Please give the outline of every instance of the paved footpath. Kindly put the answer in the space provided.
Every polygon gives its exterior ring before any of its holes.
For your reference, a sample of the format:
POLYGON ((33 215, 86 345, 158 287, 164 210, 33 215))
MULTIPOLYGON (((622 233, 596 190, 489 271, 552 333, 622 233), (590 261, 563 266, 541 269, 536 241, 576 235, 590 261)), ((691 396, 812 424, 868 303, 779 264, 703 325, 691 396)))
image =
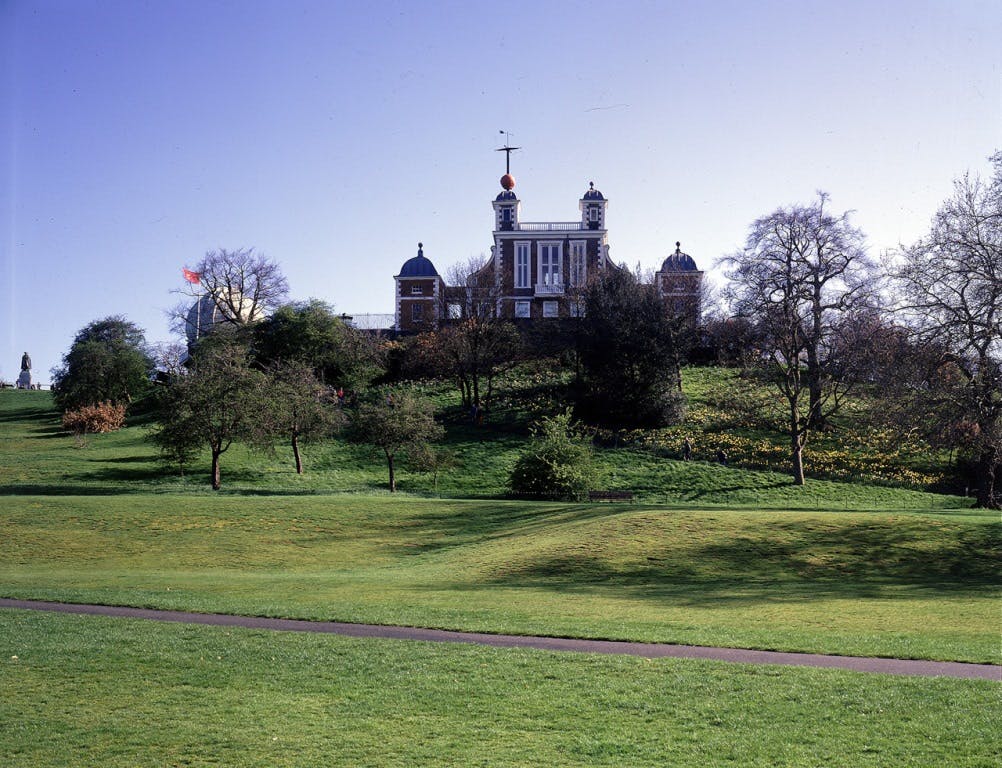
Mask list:
POLYGON ((497 647, 628 655, 649 658, 693 658, 742 663, 804 666, 901 675, 934 676, 1002 681, 1002 666, 997 665, 811 654, 665 644, 475 633, 407 627, 284 619, 218 614, 207 614, 125 607, 20 600, 0 598, 0 607, 105 616, 269 630, 326 633, 361 638, 377 638, 473 644, 497 647))

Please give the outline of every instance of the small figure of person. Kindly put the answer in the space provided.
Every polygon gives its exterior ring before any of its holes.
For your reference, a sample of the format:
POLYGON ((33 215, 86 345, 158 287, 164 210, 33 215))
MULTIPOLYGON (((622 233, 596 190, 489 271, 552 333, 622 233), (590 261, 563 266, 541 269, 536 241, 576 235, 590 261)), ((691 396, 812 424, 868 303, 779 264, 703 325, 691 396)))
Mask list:
POLYGON ((722 465, 726 466, 728 459, 727 455, 723 448, 719 448, 716 453, 717 461, 722 465))
POLYGON ((691 459, 693 445, 688 437, 683 441, 682 452, 682 457, 683 461, 690 461, 691 459))

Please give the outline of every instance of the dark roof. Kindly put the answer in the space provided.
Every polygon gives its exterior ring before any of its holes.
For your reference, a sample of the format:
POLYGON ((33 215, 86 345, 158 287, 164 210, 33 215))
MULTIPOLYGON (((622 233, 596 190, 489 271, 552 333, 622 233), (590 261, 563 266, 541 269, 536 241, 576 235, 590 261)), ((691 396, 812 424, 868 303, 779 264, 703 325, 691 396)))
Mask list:
POLYGON ((517 200, 517 195, 513 191, 509 190, 505 190, 500 193, 496 196, 496 201, 509 200, 517 200))
POLYGON ((604 197, 600 191, 594 188, 594 182, 589 182, 589 188, 584 194, 582 199, 587 200, 604 200, 604 197))
POLYGON ((676 251, 668 256, 663 262, 661 270, 663 272, 669 271, 673 272, 690 271, 698 271, 696 264, 690 255, 681 252, 680 246, 680 242, 676 242, 676 251))
POLYGON ((432 262, 423 255, 423 247, 419 242, 418 255, 409 259, 403 264, 398 277, 436 277, 438 274, 432 262))

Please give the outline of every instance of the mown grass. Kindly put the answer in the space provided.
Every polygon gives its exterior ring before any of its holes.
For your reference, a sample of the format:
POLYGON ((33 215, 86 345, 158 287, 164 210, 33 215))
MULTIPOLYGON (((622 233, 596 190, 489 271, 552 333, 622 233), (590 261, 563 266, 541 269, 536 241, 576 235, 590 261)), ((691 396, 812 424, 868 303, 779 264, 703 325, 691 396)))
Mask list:
POLYGON ((0 592, 3 596, 516 633, 626 639, 866 655, 999 662, 997 579, 1002 529, 995 516, 964 509, 950 512, 780 512, 776 511, 345 496, 127 494, 116 496, 4 498, 4 535, 0 542, 0 592))
POLYGON ((163 624, 137 621, 0 610, 0 763, 12 766, 380 766, 692 766, 995 766, 999 762, 998 686, 992 682, 882 676, 826 670, 553 653, 163 624))

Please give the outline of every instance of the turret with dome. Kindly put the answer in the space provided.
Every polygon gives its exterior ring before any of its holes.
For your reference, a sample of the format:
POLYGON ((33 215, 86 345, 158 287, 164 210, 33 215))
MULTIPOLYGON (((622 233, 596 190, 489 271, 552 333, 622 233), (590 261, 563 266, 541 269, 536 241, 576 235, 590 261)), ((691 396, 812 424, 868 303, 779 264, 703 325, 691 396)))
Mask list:
POLYGON ((442 315, 440 306, 445 294, 445 284, 431 260, 424 256, 423 243, 418 243, 417 255, 406 260, 395 278, 395 330, 406 332, 415 332, 437 328, 442 315))
POLYGON ((680 242, 676 240, 676 250, 663 260, 661 270, 655 273, 655 284, 670 310, 675 313, 689 316, 692 322, 697 322, 701 309, 702 283, 704 273, 698 269, 694 259, 688 254, 682 251, 680 242))

